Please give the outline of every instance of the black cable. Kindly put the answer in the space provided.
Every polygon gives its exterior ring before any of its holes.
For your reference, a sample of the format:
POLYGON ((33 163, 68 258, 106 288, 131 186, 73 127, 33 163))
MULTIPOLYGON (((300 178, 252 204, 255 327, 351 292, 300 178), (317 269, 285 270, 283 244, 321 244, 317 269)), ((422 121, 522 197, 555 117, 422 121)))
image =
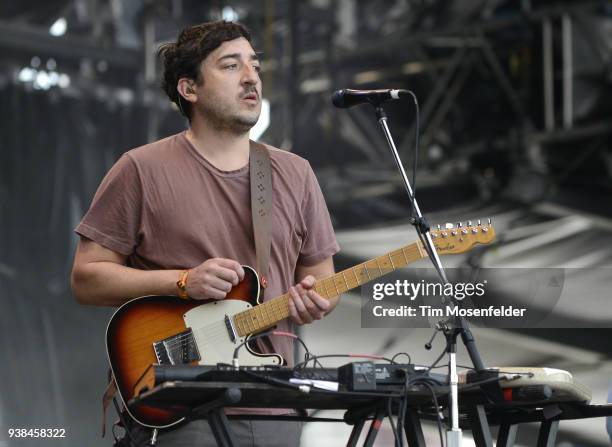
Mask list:
POLYGON ((258 334, 249 336, 234 349, 233 360, 238 359, 238 352, 240 348, 249 343, 260 338, 267 337, 272 335, 287 336, 295 339, 304 347, 305 353, 304 355, 307 362, 311 357, 316 357, 311 355, 309 350, 302 338, 295 334, 286 333, 279 331, 272 330, 272 331, 263 332, 258 334))
POLYGON ((433 363, 428 367, 426 371, 428 372, 435 367, 436 367, 437 363, 445 356, 447 352, 446 347, 445 348, 443 351, 433 363))
POLYGON ((397 353, 391 357, 391 361, 392 363, 396 363, 395 360, 395 358, 401 355, 404 355, 408 357, 408 364, 412 364, 411 357, 408 353, 404 352, 399 352, 397 353))
POLYGON ((447 382, 443 382, 434 378, 430 377, 426 375, 419 375, 421 376, 417 376, 413 377, 409 383, 409 385, 411 385, 418 382, 427 382, 433 385, 438 386, 447 386, 448 384, 447 382))
MULTIPOLYGON (((132 421, 136 424, 140 424, 134 420, 131 419, 131 415, 126 411, 127 415, 123 413, 123 412, 118 403, 117 396, 113 396, 112 400, 115 410, 124 429, 124 436, 119 440, 116 434, 116 430, 117 423, 113 423, 111 428, 111 432, 116 443, 122 441, 125 437, 129 438, 130 446, 139 447, 143 447, 144 444, 140 445, 140 443, 135 439, 131 430, 130 424, 132 421)), ((109 367, 107 374, 109 382, 114 381, 112 371, 109 367)))
MULTIPOLYGON (((457 367, 460 368, 468 369, 473 370, 474 370, 474 366, 460 365, 458 363, 457 367)), ((445 365, 448 366, 448 365, 449 364, 445 365)))
POLYGON ((485 379, 480 381, 463 384, 458 387, 461 391, 471 388, 478 387, 485 384, 500 381, 511 381, 516 380, 520 378, 518 374, 516 377, 510 377, 512 378, 504 377, 493 377, 485 379))
POLYGON ((394 437, 394 441, 395 447, 399 447, 399 439, 402 435, 403 434, 399 433, 393 419, 392 406, 392 400, 390 397, 387 401, 387 415, 389 419, 392 430, 394 437))
MULTIPOLYGON (((410 212, 413 219, 416 213, 415 205, 416 195, 416 175, 418 159, 419 139, 420 128, 419 117, 419 107, 418 100, 415 94, 412 91, 408 90, 406 91, 412 96, 415 107, 415 144, 413 162, 412 194, 408 194, 411 200, 411 208, 410 212)), ((422 222, 421 222, 416 223, 421 226, 422 222)))
POLYGON ((442 420, 440 414, 440 408, 434 388, 426 381, 421 381, 417 383, 424 386, 430 391, 432 396, 432 400, 434 405, 437 418, 437 422, 439 434, 440 439, 441 447, 444 447, 443 426, 442 420))
MULTIPOLYGON (((121 441, 127 436, 129 439, 130 446, 137 447, 144 447, 149 443, 147 442, 141 443, 137 440, 135 438, 129 426, 129 422, 121 410, 117 401, 116 396, 112 399, 115 409, 122 424, 125 432, 124 436, 120 441, 121 441)), ((116 437, 115 430, 115 426, 113 423, 112 432, 113 436, 116 442, 118 441, 116 437)))
POLYGON ((418 101, 415 95, 411 92, 414 100, 415 108, 415 144, 413 166, 413 199, 416 195, 416 175, 418 159, 419 142, 420 130, 420 117, 419 106, 418 101))
MULTIPOLYGON (((329 378, 334 378, 331 376, 326 372, 324 367, 318 359, 317 357, 309 353, 311 352, 307 352, 304 356, 304 362, 301 362, 306 364, 312 360, 313 362, 313 366, 314 368, 318 367, 321 368, 322 372, 323 372, 329 376, 329 378)), ((294 366, 294 371, 296 368, 296 366, 294 366)))
MULTIPOLYGON (((322 364, 317 359, 322 356, 316 356, 312 354, 305 343, 302 338, 295 334, 291 334, 273 330, 271 331, 265 332, 248 337, 245 341, 239 344, 234 350, 233 359, 237 359, 237 354, 240 348, 251 341, 256 339, 273 335, 288 336, 297 340, 303 347, 305 352, 304 357, 305 360, 294 365, 293 368, 294 371, 300 368, 298 367, 303 364, 306 365, 312 360, 316 368, 316 364, 326 373, 322 364)), ((329 378, 334 379, 331 375, 329 378)), ((295 387, 299 389, 299 386, 295 387)), ((291 384, 292 386, 295 384, 291 384)), ((234 365, 227 365, 230 366, 234 365)))
MULTIPOLYGON (((408 397, 407 393, 409 384, 411 381, 410 375, 406 374, 405 379, 402 396, 402 398, 400 402, 400 406, 398 412, 398 424, 397 422, 398 431, 401 435, 403 433, 403 429, 405 414, 407 406, 408 397)), ((403 436, 400 437, 399 447, 403 447, 403 436)))
POLYGON ((313 361, 313 367, 319 367, 324 374, 328 376, 329 379, 335 380, 336 378, 331 375, 326 371, 324 367, 318 359, 325 356, 323 355, 319 356, 313 355, 309 355, 305 360, 294 365, 293 369, 296 372, 303 374, 302 370, 305 369, 310 361, 313 361))
MULTIPOLYGON (((415 218, 416 210, 415 206, 416 202, 416 176, 418 161, 418 156, 420 132, 420 112, 418 100, 415 94, 411 91, 407 90, 410 95, 412 96, 415 108, 415 143, 413 161, 412 189, 411 202, 411 220, 417 230, 417 234, 429 257, 433 259, 433 255, 430 251, 428 245, 423 237, 424 233, 430 230, 429 224, 424 217, 419 219, 415 218)), ((437 268, 434 262, 434 266, 437 268)))
MULTIPOLYGON (((436 386, 443 386, 444 384, 433 378, 429 377, 425 374, 423 375, 415 376, 411 377, 406 374, 406 379, 404 384, 402 396, 399 407, 398 412, 397 430, 399 438, 399 442, 398 443, 399 447, 403 447, 403 431, 402 431, 406 415, 408 404, 408 389, 411 384, 423 384, 433 391, 433 387, 432 384, 436 386)), ((434 405, 436 405, 436 409, 438 416, 440 433, 442 425, 438 410, 439 406, 437 403, 437 399, 434 399, 434 405)), ((443 442, 441 446, 444 446, 443 442)))

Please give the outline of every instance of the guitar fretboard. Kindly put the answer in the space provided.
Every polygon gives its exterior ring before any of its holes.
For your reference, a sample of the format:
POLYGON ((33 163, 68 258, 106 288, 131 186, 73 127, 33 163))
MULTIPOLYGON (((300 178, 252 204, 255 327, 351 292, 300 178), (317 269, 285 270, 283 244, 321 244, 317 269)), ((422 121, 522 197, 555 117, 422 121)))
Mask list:
MULTIPOLYGON (((314 290, 322 297, 328 299, 338 296, 346 292, 392 272, 426 256, 426 252, 422 247, 420 242, 415 242, 401 248, 337 273, 327 278, 317 281, 314 286, 314 290)), ((289 316, 289 305, 290 295, 287 293, 235 315, 234 322, 238 335, 241 337, 270 328, 289 316)))

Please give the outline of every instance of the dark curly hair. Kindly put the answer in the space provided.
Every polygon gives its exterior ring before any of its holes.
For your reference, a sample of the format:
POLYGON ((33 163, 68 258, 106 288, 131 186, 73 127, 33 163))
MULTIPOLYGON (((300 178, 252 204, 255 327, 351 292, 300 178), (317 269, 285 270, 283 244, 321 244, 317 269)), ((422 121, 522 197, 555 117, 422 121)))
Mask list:
POLYGON ((224 21, 215 21, 192 26, 183 29, 180 33, 176 42, 166 43, 159 47, 158 54, 162 61, 164 69, 161 86, 171 101, 175 103, 191 122, 192 114, 191 103, 181 98, 177 90, 178 80, 183 77, 195 80, 199 85, 202 81, 200 71, 200 64, 207 56, 224 42, 243 37, 251 43, 251 34, 242 24, 224 21))

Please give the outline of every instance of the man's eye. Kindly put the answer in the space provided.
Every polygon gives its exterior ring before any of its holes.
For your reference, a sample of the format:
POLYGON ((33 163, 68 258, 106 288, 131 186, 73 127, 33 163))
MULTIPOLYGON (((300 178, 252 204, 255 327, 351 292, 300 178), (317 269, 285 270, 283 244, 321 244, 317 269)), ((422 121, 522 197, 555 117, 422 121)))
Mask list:
POLYGON ((227 69, 232 69, 232 70, 237 68, 238 65, 236 64, 229 64, 231 65, 227 65, 222 68, 227 69))
POLYGON ((257 65, 254 65, 253 67, 258 73, 261 72, 261 66, 257 65))

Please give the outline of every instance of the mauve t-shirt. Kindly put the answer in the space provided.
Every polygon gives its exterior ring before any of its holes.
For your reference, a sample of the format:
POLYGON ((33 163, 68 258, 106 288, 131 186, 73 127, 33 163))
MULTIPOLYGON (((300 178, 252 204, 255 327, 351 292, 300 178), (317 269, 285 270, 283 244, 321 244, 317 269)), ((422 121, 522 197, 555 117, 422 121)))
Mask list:
MULTIPOLYGON (((90 208, 75 230, 78 234, 112 250, 127 256, 129 266, 145 270, 193 268, 208 259, 217 257, 233 259, 244 265, 256 266, 250 200, 249 165, 234 171, 221 171, 208 162, 186 138, 185 131, 161 140, 129 151, 122 156, 104 178, 95 195, 90 208)), ((268 146, 271 159, 273 194, 272 235, 268 284, 263 299, 268 300, 283 294, 296 282, 295 273, 297 265, 313 265, 326 259, 339 250, 324 199, 315 176, 308 162, 297 155, 268 146)), ((283 356, 289 365, 293 365, 293 342, 288 337, 274 336, 259 346, 265 351, 273 350, 283 356)), ((291 323, 287 319, 278 325, 278 330, 291 331, 291 323)))

